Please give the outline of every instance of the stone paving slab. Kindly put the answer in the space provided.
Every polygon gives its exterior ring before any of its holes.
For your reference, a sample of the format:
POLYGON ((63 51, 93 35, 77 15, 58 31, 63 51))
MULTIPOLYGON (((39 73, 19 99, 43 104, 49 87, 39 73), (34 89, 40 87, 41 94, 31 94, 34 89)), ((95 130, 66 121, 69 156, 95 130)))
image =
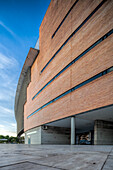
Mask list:
POLYGON ((92 152, 94 153, 89 152, 89 154, 87 151, 87 154, 83 153, 69 154, 71 155, 65 154, 67 155, 61 155, 50 157, 49 156, 45 159, 44 160, 42 159, 37 160, 39 159, 30 160, 36 163, 43 164, 41 165, 46 165, 50 166, 49 165, 53 167, 60 168, 68 170, 80 169, 80 170, 84 169, 91 170, 89 169, 96 170, 94 169, 99 170, 100 170, 103 164, 107 158, 107 155, 99 153, 96 153, 92 152))
POLYGON ((69 145, 27 145, 17 144, 19 145, 13 144, 14 145, 8 144, 0 144, 0 170, 16 170, 20 169, 24 170, 30 169, 37 170, 44 170, 48 169, 52 170, 56 169, 67 170, 113 170, 113 146, 100 146, 74 145, 73 146, 69 145))
MULTIPOLYGON (((18 153, 20 154, 14 153, 10 153, 12 152, 6 153, 1 153, 0 151, 0 166, 5 166, 5 165, 17 163, 23 161, 21 162, 26 161, 29 159, 30 161, 30 159, 34 159, 35 157, 31 154, 26 155, 22 154, 18 153)), ((38 159, 43 158, 37 155, 37 159, 40 158, 38 159)))
POLYGON ((21 170, 32 170, 30 169, 35 170, 39 170, 37 169, 41 170, 45 170, 43 169, 48 170, 59 170, 57 168, 49 167, 41 165, 30 163, 32 162, 21 162, 23 163, 19 163, 8 166, 2 167, 0 169, 3 170, 16 170, 14 169, 21 170))
POLYGON ((113 156, 108 156, 108 159, 107 159, 105 164, 103 168, 103 170, 113 170, 113 156))

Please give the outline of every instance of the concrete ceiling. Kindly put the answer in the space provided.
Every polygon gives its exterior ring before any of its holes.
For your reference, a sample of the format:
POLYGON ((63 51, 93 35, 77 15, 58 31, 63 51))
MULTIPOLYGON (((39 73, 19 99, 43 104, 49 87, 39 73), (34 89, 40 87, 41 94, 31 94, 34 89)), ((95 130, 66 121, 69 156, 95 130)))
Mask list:
MULTIPOLYGON (((75 121, 77 132, 83 132, 91 130, 93 130, 94 126, 94 121, 97 120, 101 120, 113 122, 113 105, 111 106, 107 106, 109 107, 100 108, 92 111, 84 112, 86 113, 77 114, 76 117, 75 121)), ((65 127, 70 128, 71 126, 71 117, 70 117, 63 119, 52 122, 47 124, 47 125, 52 126, 65 127)))

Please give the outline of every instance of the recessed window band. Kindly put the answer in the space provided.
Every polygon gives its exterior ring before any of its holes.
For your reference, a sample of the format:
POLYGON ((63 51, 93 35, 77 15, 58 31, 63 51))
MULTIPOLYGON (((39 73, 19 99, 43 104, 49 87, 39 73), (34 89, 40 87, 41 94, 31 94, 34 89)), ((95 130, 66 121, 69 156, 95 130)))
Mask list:
POLYGON ((68 38, 63 44, 57 51, 53 56, 43 68, 40 73, 41 74, 49 64, 56 56, 60 51, 67 43, 75 34, 75 33, 79 31, 82 26, 92 17, 95 13, 106 1, 107 0, 103 0, 93 11, 80 25, 68 38))
POLYGON ((74 91, 87 84, 105 75, 105 74, 109 74, 108 73, 113 71, 113 66, 103 71, 96 75, 91 78, 90 78, 87 80, 77 85, 63 93, 50 101, 45 104, 32 113, 27 117, 27 119, 34 115, 35 113, 39 112, 39 111, 47 106, 52 103, 56 101, 66 95, 74 91))
POLYGON ((39 93, 40 93, 53 81, 59 76, 61 75, 59 74, 61 74, 73 64, 87 53, 100 43, 108 37, 113 33, 113 29, 111 30, 103 36, 92 45, 88 48, 82 53, 72 61, 66 66, 57 74, 45 85, 38 91, 32 99, 32 100, 37 97, 39 93))
POLYGON ((70 13, 71 11, 77 3, 79 0, 76 0, 72 6, 63 19, 60 24, 57 28, 55 32, 53 33, 52 38, 54 37, 57 32, 58 31, 65 20, 70 13))

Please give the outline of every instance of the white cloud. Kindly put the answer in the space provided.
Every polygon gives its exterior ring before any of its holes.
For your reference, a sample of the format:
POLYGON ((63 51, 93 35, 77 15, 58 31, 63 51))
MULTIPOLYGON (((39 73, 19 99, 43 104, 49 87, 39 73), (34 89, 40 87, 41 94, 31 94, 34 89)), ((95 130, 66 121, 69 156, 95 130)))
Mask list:
POLYGON ((16 127, 16 123, 11 123, 12 128, 13 127, 16 127))
MULTIPOLYGON (((19 63, 12 54, 13 54, 12 51, 13 49, 8 48, 2 44, 0 42, 0 134, 12 136, 16 136, 16 125, 14 117, 14 109, 13 111, 14 105, 14 99, 16 90, 17 82, 17 77, 19 70, 19 63)), ((19 45, 23 46, 23 40, 22 40, 5 24, 1 21, 0 22, 0 27, 4 28, 16 41, 13 42, 21 43, 19 45)), ((14 39, 10 39, 11 42, 14 39)))
POLYGON ((16 137, 17 136, 16 132, 10 131, 8 130, 0 129, 0 135, 2 135, 6 136, 7 135, 16 137))
POLYGON ((3 50, 7 51, 7 49, 4 45, 0 43, 0 48, 5 49, 3 50))
POLYGON ((4 125, 0 125, 0 128, 4 128, 4 125))
POLYGON ((12 114, 10 115, 14 114, 14 111, 5 107, 1 106, 0 107, 0 113, 1 111, 2 115, 7 114, 12 114))
POLYGON ((0 25, 5 29, 13 36, 16 38, 16 34, 8 27, 1 21, 0 20, 0 25))
POLYGON ((6 104, 6 102, 10 103, 14 102, 15 95, 16 91, 16 85, 17 84, 13 83, 13 79, 12 81, 8 80, 10 81, 6 80, 6 82, 4 79, 4 81, 0 79, 0 82, 2 82, 2 84, 0 84, 0 101, 4 101, 6 104))
POLYGON ((16 88, 17 84, 16 86, 17 76, 16 78, 17 74, 17 73, 19 69, 19 64, 17 60, 13 57, 4 55, 3 53, 0 53, 0 83, 1 81, 0 86, 0 101, 9 101, 14 100, 16 88))
POLYGON ((16 123, 9 123, 8 121, 4 121, 0 126, 0 135, 2 135, 6 136, 7 135, 12 136, 16 136, 17 135, 16 132, 16 123), (3 123, 4 123, 4 124, 3 125, 3 123), (6 127, 6 125, 7 125, 7 126, 6 127))
POLYGON ((12 30, 1 21, 0 22, 0 26, 1 26, 14 37, 22 46, 23 44, 22 38, 21 40, 12 30))
MULTIPOLYGON (((0 101, 9 102, 13 99, 14 99, 15 94, 15 90, 14 92, 8 89, 5 89, 0 87, 0 101)), ((1 111, 0 110, 0 112, 1 112, 1 111)))
POLYGON ((0 53, 0 69, 6 69, 11 68, 19 65, 18 64, 18 63, 16 59, 12 57, 8 56, 3 55, 5 54, 0 53))

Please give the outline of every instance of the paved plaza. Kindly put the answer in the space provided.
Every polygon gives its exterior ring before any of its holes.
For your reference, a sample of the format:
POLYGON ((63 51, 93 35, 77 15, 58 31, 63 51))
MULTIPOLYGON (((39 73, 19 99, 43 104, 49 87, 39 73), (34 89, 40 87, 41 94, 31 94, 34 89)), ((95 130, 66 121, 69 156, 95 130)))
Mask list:
POLYGON ((34 145, 14 144, 0 144, 0 170, 30 170, 28 169, 36 170, 113 170, 113 146, 96 146, 76 145, 34 145))

